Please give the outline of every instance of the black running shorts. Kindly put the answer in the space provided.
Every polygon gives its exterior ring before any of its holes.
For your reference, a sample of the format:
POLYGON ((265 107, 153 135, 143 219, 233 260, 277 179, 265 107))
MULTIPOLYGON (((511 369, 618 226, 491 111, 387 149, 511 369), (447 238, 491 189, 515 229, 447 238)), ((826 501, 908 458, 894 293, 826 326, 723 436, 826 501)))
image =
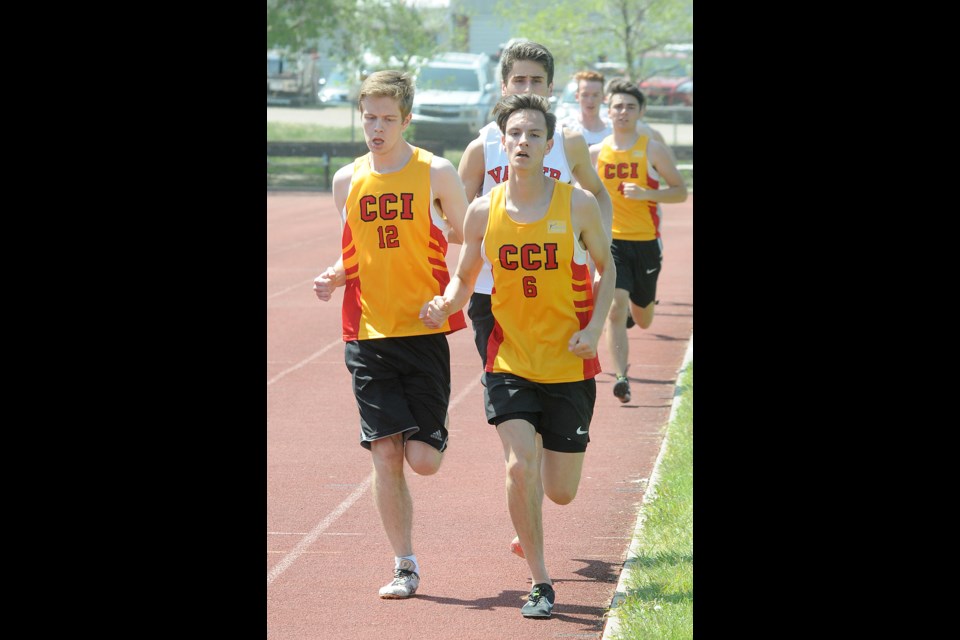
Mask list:
POLYGON ((448 445, 447 415, 450 395, 450 352, 445 334, 348 341, 345 347, 345 364, 352 375, 353 387, 360 415, 361 436, 360 444, 369 450, 371 441, 402 433, 405 441, 409 439, 422 441, 442 452, 448 445))
POLYGON ((467 314, 471 321, 474 332, 475 344, 482 360, 482 365, 486 365, 486 355, 487 345, 495 323, 491 308, 491 294, 475 293, 471 296, 467 310, 467 314))
POLYGON ((513 417, 521 417, 530 421, 541 435, 544 449, 560 452, 584 452, 590 440, 588 431, 592 418, 596 397, 596 383, 594 379, 574 382, 545 384, 533 382, 509 373, 486 373, 484 394, 486 415, 489 423, 495 425, 513 417))
POLYGON ((616 288, 628 291, 631 302, 640 307, 645 307, 656 300, 657 283, 662 264, 662 243, 660 238, 648 241, 612 240, 611 251, 617 269, 616 288))

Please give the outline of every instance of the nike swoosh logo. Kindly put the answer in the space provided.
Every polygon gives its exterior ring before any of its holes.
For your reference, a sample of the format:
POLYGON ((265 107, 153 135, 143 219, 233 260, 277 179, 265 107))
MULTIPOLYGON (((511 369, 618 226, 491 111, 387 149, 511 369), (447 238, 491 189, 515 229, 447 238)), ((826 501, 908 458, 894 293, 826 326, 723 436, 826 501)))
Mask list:
POLYGON ((583 435, 588 433, 589 432, 585 430, 581 430, 582 428, 583 427, 578 427, 576 433, 580 435, 583 435))
POLYGON ((652 269, 648 269, 646 270, 646 274, 648 274, 648 275, 656 271, 657 269, 658 268, 654 268, 652 269))

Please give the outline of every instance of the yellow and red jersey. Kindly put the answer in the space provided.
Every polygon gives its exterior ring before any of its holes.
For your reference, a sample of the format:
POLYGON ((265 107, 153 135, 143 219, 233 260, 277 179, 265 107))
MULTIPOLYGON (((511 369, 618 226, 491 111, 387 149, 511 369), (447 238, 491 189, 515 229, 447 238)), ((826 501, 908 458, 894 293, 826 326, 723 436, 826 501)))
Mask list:
POLYGON ((659 188, 659 175, 649 159, 647 147, 649 139, 648 135, 640 135, 637 141, 630 149, 619 151, 612 148, 612 135, 605 138, 598 157, 597 171, 600 178, 611 197, 613 208, 612 238, 619 240, 652 240, 660 237, 660 211, 655 201, 629 199, 623 196, 623 183, 628 182, 637 184, 646 189, 655 190, 659 188))
POLYGON ((571 335, 587 326, 593 311, 593 291, 586 253, 575 236, 571 215, 571 198, 574 186, 557 181, 547 214, 538 222, 522 223, 514 221, 506 211, 506 183, 490 190, 490 211, 483 243, 484 255, 492 266, 493 284, 491 307, 495 322, 487 347, 486 372, 509 373, 540 383, 574 382, 595 377, 601 371, 598 358, 584 360, 567 350, 571 335))
POLYGON ((446 258, 448 244, 443 232, 446 223, 435 209, 430 179, 431 153, 414 146, 412 158, 402 170, 381 175, 370 168, 369 155, 356 159, 346 207, 343 213, 342 259, 346 274, 342 313, 343 337, 344 341, 445 333, 466 327, 462 311, 452 314, 441 328, 426 328, 418 316, 423 304, 443 292, 450 279, 446 258))

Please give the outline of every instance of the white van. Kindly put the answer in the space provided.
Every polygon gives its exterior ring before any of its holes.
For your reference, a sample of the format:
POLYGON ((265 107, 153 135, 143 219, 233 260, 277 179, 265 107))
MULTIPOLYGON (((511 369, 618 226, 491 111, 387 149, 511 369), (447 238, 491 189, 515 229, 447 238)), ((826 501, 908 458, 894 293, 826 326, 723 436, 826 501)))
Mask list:
POLYGON ((479 130, 492 119, 492 110, 500 96, 499 86, 495 80, 496 71, 494 63, 488 55, 451 52, 435 56, 420 67, 416 80, 416 88, 412 113, 416 139, 464 144, 477 136, 479 130))

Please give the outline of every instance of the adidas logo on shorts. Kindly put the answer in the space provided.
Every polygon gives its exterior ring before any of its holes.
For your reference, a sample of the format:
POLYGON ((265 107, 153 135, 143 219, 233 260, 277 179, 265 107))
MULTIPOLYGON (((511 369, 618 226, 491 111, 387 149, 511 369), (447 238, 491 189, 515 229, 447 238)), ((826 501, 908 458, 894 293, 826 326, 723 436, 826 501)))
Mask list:
POLYGON ((437 429, 430 437, 432 438, 441 441, 443 441, 443 436, 441 431, 437 429))

